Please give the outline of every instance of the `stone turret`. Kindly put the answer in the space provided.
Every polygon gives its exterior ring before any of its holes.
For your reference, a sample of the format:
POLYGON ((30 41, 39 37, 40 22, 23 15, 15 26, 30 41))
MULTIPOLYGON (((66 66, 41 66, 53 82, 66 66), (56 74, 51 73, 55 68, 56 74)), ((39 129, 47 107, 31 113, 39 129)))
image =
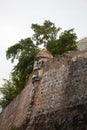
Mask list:
POLYGON ((43 73, 43 69, 44 63, 48 61, 49 59, 53 58, 52 54, 48 51, 44 49, 40 51, 37 55, 35 59, 34 67, 33 70, 32 83, 35 83, 36 81, 40 81, 40 80, 42 77, 43 73))

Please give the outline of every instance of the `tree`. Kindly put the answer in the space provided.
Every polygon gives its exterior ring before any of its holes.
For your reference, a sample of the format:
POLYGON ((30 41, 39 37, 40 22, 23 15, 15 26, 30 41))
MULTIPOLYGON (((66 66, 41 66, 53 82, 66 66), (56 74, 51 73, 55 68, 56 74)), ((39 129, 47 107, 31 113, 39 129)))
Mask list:
POLYGON ((53 56, 56 56, 63 53, 67 51, 74 50, 78 49, 77 48, 76 41, 77 37, 75 31, 74 33, 74 29, 66 30, 60 34, 59 38, 58 36, 58 32, 59 32, 61 28, 59 27, 58 29, 55 25, 55 24, 48 20, 46 20, 42 25, 34 24, 32 24, 32 28, 34 32, 32 39, 33 39, 33 40, 36 44, 37 45, 44 45, 45 48, 53 54, 53 56))
POLYGON ((8 48, 7 53, 6 51, 6 55, 7 59, 11 59, 12 64, 15 61, 13 60, 18 60, 17 64, 14 67, 11 73, 10 79, 8 80, 4 80, 4 84, 3 85, 1 89, 0 87, 0 92, 1 92, 3 96, 1 100, 0 101, 0 107, 1 105, 3 109, 4 108, 17 96, 24 87, 27 80, 33 69, 34 59, 39 50, 39 48, 35 45, 33 43, 31 39, 29 38, 25 38, 27 39, 23 39, 14 45, 8 48))
POLYGON ((23 88, 26 82, 26 81, 28 78, 33 69, 34 59, 39 50, 39 48, 35 45, 33 43, 31 39, 32 38, 26 38, 26 39, 19 41, 20 42, 14 45, 9 48, 8 49, 6 53, 6 55, 7 59, 11 59, 11 60, 13 63, 16 58, 18 61, 17 65, 13 68, 12 75, 12 77, 16 77, 16 81, 17 79, 20 83, 20 86, 18 87, 23 88))
POLYGON ((52 41, 48 42, 47 46, 47 50, 48 50, 55 56, 59 55, 65 52, 70 51, 77 50, 76 39, 77 39, 76 32, 75 34, 74 29, 69 29, 71 30, 66 30, 60 34, 59 39, 52 41))
POLYGON ((18 89, 13 82, 14 81, 8 80, 4 80, 4 84, 3 85, 0 89, 0 93, 1 92, 3 96, 0 100, 0 106, 4 109, 18 94, 20 92, 18 91, 19 87, 18 89))
POLYGON ((46 20, 42 25, 34 24, 33 23, 31 28, 33 29, 34 33, 32 37, 32 38, 21 39, 21 41, 20 41, 14 45, 8 48, 7 52, 6 50, 6 55, 7 59, 11 59, 12 64, 16 59, 18 61, 16 65, 14 67, 11 73, 11 79, 9 80, 5 80, 5 81, 1 89, 0 90, 3 95, 3 97, 0 102, 0 104, 3 108, 11 102, 24 87, 27 80, 30 74, 32 73, 33 69, 34 60, 36 55, 39 51, 39 45, 44 45, 45 48, 53 54, 53 56, 57 56, 67 51, 75 50, 77 49, 76 42, 77 37, 75 31, 74 33, 74 29, 66 30, 60 34, 59 38, 58 35, 59 30, 60 32, 60 28, 57 28, 55 25, 55 24, 48 20, 46 20))
POLYGON ((32 39, 33 37, 33 41, 35 41, 36 45, 40 45, 43 44, 46 49, 47 47, 48 42, 55 41, 57 39, 57 35, 60 30, 60 26, 59 28, 56 28, 55 24, 48 20, 44 20, 46 21, 42 24, 44 25, 32 24, 31 28, 33 29, 34 33, 32 39))
POLYGON ((0 101, 0 107, 1 105, 3 109, 4 108, 17 96, 24 87, 27 80, 33 69, 34 60, 37 53, 38 53, 39 49, 36 45, 34 45, 31 39, 32 38, 25 38, 27 39, 23 39, 14 45, 8 48, 7 52, 6 50, 6 55, 7 59, 11 59, 12 64, 15 60, 18 60, 17 64, 14 67, 11 73, 10 79, 8 80, 4 80, 4 84, 3 85, 0 89, 0 93, 1 92, 3 96, 1 100, 0 101))

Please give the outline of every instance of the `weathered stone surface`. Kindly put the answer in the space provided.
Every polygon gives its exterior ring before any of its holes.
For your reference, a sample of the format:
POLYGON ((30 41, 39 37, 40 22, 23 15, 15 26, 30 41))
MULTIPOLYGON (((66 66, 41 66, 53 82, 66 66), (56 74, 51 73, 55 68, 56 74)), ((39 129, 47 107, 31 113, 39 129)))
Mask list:
POLYGON ((46 62, 51 59, 53 58, 52 54, 48 51, 44 49, 40 51, 36 56, 34 63, 33 72, 32 81, 33 85, 36 81, 40 81, 43 75, 43 67, 45 63, 46 62))
POLYGON ((86 37, 82 39, 77 42, 78 49, 81 51, 86 50, 87 50, 87 37, 86 37))
POLYGON ((42 79, 33 85, 31 81, 31 77, 27 84, 23 91, 17 97, 3 112, 0 116, 0 130, 11 130, 12 127, 15 126, 16 130, 87 130, 87 53, 86 51, 84 52, 69 52, 57 58, 54 58, 48 61, 44 64, 43 73, 42 79))

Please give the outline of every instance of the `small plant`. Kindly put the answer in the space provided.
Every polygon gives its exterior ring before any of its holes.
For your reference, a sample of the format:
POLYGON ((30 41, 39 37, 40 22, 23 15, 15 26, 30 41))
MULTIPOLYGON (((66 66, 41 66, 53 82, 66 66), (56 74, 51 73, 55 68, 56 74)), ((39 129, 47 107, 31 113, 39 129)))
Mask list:
POLYGON ((17 127, 16 126, 12 126, 10 130, 17 130, 17 127))

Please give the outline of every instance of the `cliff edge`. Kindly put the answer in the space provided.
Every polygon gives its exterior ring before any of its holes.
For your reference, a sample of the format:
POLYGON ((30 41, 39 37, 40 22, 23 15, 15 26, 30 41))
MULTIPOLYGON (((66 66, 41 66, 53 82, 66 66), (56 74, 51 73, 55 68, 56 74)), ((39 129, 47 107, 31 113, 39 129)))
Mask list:
POLYGON ((53 130, 87 130, 87 52, 85 51, 80 52, 76 51, 78 52, 69 52, 62 55, 57 58, 53 58, 50 54, 48 55, 46 51, 45 54, 47 55, 43 56, 40 52, 37 56, 35 60, 34 69, 33 73, 26 85, 23 91, 12 101, 0 115, 0 130, 53 130))

